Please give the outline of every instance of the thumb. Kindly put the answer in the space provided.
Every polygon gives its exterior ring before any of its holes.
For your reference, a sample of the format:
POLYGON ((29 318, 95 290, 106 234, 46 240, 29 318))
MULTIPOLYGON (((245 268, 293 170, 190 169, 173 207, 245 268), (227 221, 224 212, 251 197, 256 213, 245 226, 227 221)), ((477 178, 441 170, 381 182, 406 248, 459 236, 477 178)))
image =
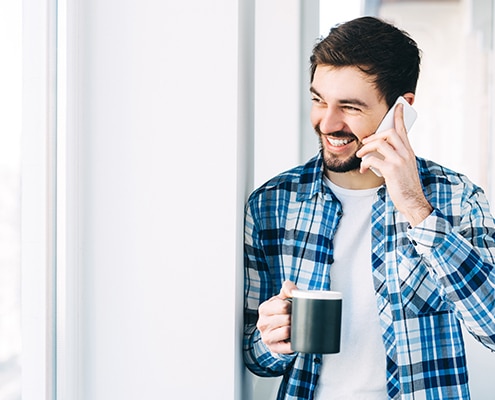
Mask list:
POLYGON ((294 290, 298 290, 297 286, 291 281, 287 280, 288 281, 284 281, 281 289, 279 295, 279 297, 283 299, 292 298, 292 291, 294 290))

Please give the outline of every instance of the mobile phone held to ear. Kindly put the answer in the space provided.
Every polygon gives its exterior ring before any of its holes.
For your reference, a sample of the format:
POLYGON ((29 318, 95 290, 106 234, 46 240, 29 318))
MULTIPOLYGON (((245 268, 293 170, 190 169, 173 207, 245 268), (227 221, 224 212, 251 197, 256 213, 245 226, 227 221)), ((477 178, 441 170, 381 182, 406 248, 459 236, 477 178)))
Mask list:
MULTIPOLYGON (((394 128, 394 112, 396 107, 399 103, 403 104, 403 108, 404 124, 408 134, 417 117, 417 113, 411 105, 400 95, 394 104, 387 113, 380 124, 376 131, 377 133, 388 129, 394 128)), ((378 158, 383 159, 383 157, 378 152, 372 152, 363 157, 363 160, 372 155, 378 158)), ((377 176, 381 177, 383 175, 375 168, 369 167, 377 176)))

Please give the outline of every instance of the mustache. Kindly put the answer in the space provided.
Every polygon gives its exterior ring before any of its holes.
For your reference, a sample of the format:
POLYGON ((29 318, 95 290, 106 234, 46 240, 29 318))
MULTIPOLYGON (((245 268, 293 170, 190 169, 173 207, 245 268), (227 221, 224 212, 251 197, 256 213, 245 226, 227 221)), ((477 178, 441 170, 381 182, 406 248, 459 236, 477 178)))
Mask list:
POLYGON ((341 130, 328 133, 322 133, 319 125, 316 125, 314 129, 317 134, 323 136, 331 136, 337 138, 349 138, 358 141, 360 140, 351 132, 348 132, 341 130))

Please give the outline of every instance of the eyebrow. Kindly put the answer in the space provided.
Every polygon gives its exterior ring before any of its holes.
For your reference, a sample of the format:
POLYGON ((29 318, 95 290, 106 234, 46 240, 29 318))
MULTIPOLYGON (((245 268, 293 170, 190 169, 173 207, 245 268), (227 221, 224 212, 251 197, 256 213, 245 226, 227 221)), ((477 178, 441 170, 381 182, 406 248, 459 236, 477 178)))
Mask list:
MULTIPOLYGON (((345 99, 346 98, 338 100, 339 105, 340 104, 350 104, 359 106, 365 108, 369 108, 369 105, 363 101, 359 99, 355 98, 351 98, 345 99)), ((323 98, 313 86, 310 87, 310 92, 323 99, 323 98)))

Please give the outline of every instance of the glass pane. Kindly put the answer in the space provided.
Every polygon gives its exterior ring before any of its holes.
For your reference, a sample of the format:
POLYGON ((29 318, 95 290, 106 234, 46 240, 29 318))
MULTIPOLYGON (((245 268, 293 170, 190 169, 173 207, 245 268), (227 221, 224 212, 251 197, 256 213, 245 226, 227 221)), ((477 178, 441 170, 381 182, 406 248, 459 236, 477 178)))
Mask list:
POLYGON ((493 69, 492 64, 493 42, 493 0, 466 1, 466 0, 406 1, 383 0, 377 10, 380 17, 392 22, 409 33, 416 41, 423 52, 422 65, 414 107, 418 112, 418 118, 409 138, 417 155, 430 159, 464 174, 487 191, 493 207, 495 201, 492 187, 494 166, 491 153, 493 130, 493 117, 490 109, 493 103, 493 69))
POLYGON ((326 0, 320 0, 320 19, 319 23, 320 27, 320 32, 322 36, 326 36, 329 32, 330 28, 334 26, 335 24, 344 22, 355 18, 361 15, 362 11, 362 0, 348 0, 344 1, 326 0))
POLYGON ((0 400, 21 400, 21 370, 20 366, 21 344, 20 315, 20 143, 21 121, 21 54, 22 2, 3 0, 0 3, 0 51, 4 60, 0 65, 0 135, 0 297, 0 400))

